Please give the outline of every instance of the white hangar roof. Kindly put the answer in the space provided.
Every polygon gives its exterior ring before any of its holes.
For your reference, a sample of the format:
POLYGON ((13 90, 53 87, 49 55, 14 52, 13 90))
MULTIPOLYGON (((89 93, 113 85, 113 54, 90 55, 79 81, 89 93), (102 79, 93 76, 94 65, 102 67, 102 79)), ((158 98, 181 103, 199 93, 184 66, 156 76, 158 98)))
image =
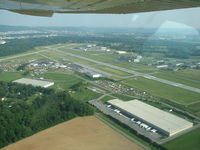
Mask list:
POLYGON ((117 100, 119 99, 115 99, 113 100, 107 101, 111 104, 116 106, 121 109, 126 111, 135 116, 142 119, 151 124, 161 129, 166 132, 170 136, 189 128, 193 126, 193 123, 174 115, 147 104, 138 100, 125 101, 117 100))
POLYGON ((38 86, 46 88, 50 86, 54 85, 54 82, 44 81, 44 80, 30 79, 26 78, 22 78, 14 81, 12 82, 23 84, 29 85, 38 86))

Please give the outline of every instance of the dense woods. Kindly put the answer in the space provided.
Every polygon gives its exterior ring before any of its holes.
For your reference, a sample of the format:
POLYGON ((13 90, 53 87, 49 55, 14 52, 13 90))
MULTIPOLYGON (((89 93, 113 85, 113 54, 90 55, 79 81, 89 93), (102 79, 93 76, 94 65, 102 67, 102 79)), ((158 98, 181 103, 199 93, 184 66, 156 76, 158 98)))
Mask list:
POLYGON ((31 135, 37 132, 52 126, 64 121, 71 119, 77 116, 93 115, 93 109, 87 104, 71 98, 69 95, 64 92, 57 92, 52 89, 46 89, 38 87, 35 87, 13 83, 0 82, 0 147, 3 147, 7 145, 23 138, 31 135), (2 102, 2 98, 6 98, 3 100, 2 102))

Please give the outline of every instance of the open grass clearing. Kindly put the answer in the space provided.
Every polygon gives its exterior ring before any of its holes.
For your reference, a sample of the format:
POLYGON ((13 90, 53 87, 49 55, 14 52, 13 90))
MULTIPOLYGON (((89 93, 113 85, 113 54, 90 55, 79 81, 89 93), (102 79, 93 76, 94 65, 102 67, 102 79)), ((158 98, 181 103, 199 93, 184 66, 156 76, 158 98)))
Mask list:
POLYGON ((42 77, 45 79, 48 79, 54 81, 55 83, 54 88, 58 89, 62 89, 64 90, 68 89, 73 85, 81 81, 82 81, 82 80, 78 78, 73 75, 67 74, 58 73, 54 72, 56 73, 51 72, 47 72, 39 76, 42 77))
POLYGON ((79 90, 74 92, 74 93, 69 94, 75 99, 86 102, 90 100, 95 99, 101 96, 102 94, 94 92, 88 89, 84 88, 83 88, 79 90))
POLYGON ((0 75, 0 81, 4 81, 9 82, 23 77, 27 77, 28 76, 23 76, 21 72, 1 72, 0 75))
POLYGON ((183 84, 194 87, 199 88, 200 88, 200 71, 196 70, 194 72, 189 75, 190 74, 186 74, 186 76, 184 76, 184 72, 180 73, 170 72, 165 71, 167 72, 163 72, 153 75, 156 77, 172 81, 183 84), (197 79, 193 79, 195 78, 196 75, 197 79), (192 77, 193 75, 194 77, 192 77), (194 73, 195 72, 197 73, 194 73))
POLYGON ((36 53, 30 53, 28 54, 23 55, 25 54, 21 55, 20 55, 16 57, 12 56, 14 57, 9 57, 0 59, 0 63, 19 63, 28 62, 40 60, 46 59, 45 58, 41 56, 36 53))
POLYGON ((133 100, 134 98, 133 97, 121 94, 120 94, 114 93, 116 94, 112 94, 112 96, 117 97, 117 98, 122 100, 125 101, 133 100))
POLYGON ((195 115, 196 113, 199 117, 200 115, 200 101, 197 103, 195 103, 187 106, 187 107, 190 111, 195 112, 195 115))
POLYGON ((94 65, 95 63, 88 61, 75 57, 66 55, 55 51, 49 51, 42 53, 42 54, 46 56, 54 59, 58 61, 63 60, 69 61, 71 62, 83 64, 88 65, 94 65))
POLYGON ((108 73, 109 73, 120 76, 128 76, 132 75, 126 72, 121 71, 113 68, 101 65, 97 65, 92 67, 95 67, 93 68, 99 69, 108 73))
POLYGON ((199 150, 200 146, 200 128, 198 128, 194 130, 179 137, 173 140, 168 142, 163 145, 164 146, 170 150, 199 150))
POLYGON ((106 96, 104 97, 99 101, 103 103, 104 103, 115 98, 111 97, 112 96, 106 96))
POLYGON ((151 80, 141 77, 136 77, 138 78, 133 78, 125 80, 122 80, 121 83, 130 86, 134 87, 140 90, 148 92, 155 96, 161 97, 172 101, 177 103, 186 105, 191 103, 200 101, 200 94, 195 92, 190 91, 180 88, 169 85, 155 81, 151 80))
POLYGON ((176 76, 181 77, 186 79, 193 80, 199 82, 200 82, 200 70, 192 69, 187 69, 183 70, 180 70, 175 72, 171 72, 176 76))
POLYGON ((156 71, 157 69, 153 67, 146 66, 142 64, 134 63, 133 62, 131 63, 124 61, 117 60, 119 59, 117 58, 121 56, 117 54, 115 54, 104 52, 105 53, 99 52, 95 52, 99 55, 90 55, 94 53, 89 51, 88 52, 73 50, 68 49, 64 48, 60 49, 62 50, 73 54, 80 56, 88 58, 94 60, 100 61, 102 62, 111 64, 122 67, 132 70, 145 73, 152 73, 156 71))

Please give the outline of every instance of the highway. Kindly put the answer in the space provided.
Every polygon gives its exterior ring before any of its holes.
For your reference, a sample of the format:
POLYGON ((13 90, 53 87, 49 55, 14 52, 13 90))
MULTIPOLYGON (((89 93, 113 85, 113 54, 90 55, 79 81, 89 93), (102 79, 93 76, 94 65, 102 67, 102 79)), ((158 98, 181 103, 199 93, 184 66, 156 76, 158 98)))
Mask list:
POLYGON ((130 74, 132 74, 136 76, 140 76, 148 79, 156 81, 170 85, 184 89, 198 93, 200 93, 200 89, 198 88, 193 87, 182 84, 167 80, 152 76, 152 75, 147 74, 138 72, 131 70, 121 67, 107 63, 95 60, 81 56, 77 55, 67 52, 60 50, 57 49, 59 48, 46 47, 47 49, 56 51, 57 52, 70 56, 79 58, 80 59, 81 59, 95 63, 102 65, 107 66, 111 68, 126 72, 130 74))

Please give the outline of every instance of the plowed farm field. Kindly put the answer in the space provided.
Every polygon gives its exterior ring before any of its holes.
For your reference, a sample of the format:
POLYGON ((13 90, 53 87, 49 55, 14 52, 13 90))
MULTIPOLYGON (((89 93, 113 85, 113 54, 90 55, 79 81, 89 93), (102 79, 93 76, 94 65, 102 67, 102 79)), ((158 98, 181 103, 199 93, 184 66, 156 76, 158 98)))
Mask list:
POLYGON ((8 146, 3 148, 2 150, 144 150, 143 148, 129 140, 93 116, 87 117, 79 117, 69 121, 60 124, 48 129, 42 131, 29 137, 8 146))

